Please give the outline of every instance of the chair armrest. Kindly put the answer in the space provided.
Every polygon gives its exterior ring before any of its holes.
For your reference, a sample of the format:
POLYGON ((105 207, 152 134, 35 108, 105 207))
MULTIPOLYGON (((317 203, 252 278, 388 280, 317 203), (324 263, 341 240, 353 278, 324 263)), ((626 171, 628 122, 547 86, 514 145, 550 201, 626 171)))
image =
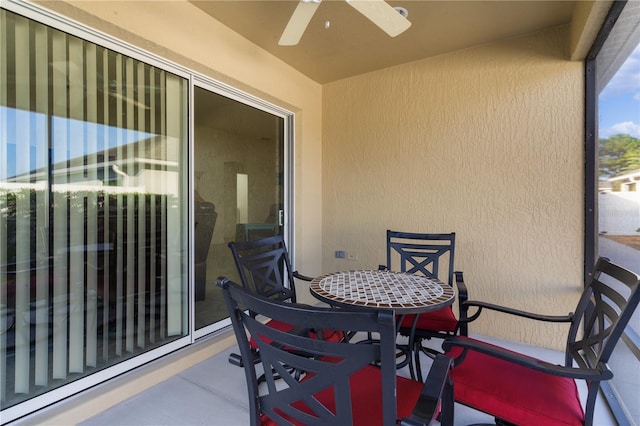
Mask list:
POLYGON ((449 357, 439 353, 434 360, 424 384, 423 388, 416 404, 409 418, 401 419, 400 425, 405 426, 432 425, 440 414, 440 425, 453 425, 453 419, 454 402, 453 397, 453 388, 449 373, 453 365, 453 360, 449 357))
POLYGON ((311 277, 300 274, 298 271, 293 271, 292 273, 294 277, 295 278, 300 279, 304 281, 309 281, 309 282, 313 280, 313 278, 311 277))
POLYGON ((460 305, 468 299, 468 291, 466 285, 464 281, 463 272, 461 271, 455 271, 455 282, 458 293, 458 299, 460 305))
POLYGON ((455 360, 455 365, 458 365, 464 361, 466 350, 472 350, 535 370, 554 375, 575 379, 580 379, 589 381, 596 380, 594 381, 608 380, 612 378, 613 374, 604 363, 600 363, 594 368, 588 368, 570 367, 554 364, 541 360, 520 354, 500 347, 476 340, 463 337, 453 337, 445 339, 442 346, 446 353, 456 346, 465 349, 461 357, 455 360))
POLYGON ((574 318, 573 313, 566 315, 557 316, 551 315, 544 315, 520 310, 508 307, 481 301, 466 300, 463 304, 465 313, 471 307, 475 307, 479 309, 471 316, 460 321, 469 322, 473 321, 479 317, 483 309, 486 309, 504 313, 517 316, 535 320, 547 322, 572 322, 574 318))
POLYGON ((468 291, 464 279, 462 271, 455 271, 455 284, 457 289, 458 297, 458 301, 459 319, 458 324, 459 334, 464 336, 468 336, 468 327, 467 325, 469 321, 468 306, 464 304, 468 298, 468 291))

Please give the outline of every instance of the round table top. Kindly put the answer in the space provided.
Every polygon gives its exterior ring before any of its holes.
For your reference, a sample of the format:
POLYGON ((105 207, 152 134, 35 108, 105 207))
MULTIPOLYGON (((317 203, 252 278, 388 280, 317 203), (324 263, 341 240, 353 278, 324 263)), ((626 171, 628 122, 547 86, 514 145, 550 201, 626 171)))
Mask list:
POLYGON ((310 292, 317 298, 331 305, 383 309, 392 309, 399 314, 420 313, 440 309, 453 303, 455 295, 452 287, 436 279, 418 275, 390 271, 370 270, 353 270, 327 274, 313 279, 310 285, 310 292))

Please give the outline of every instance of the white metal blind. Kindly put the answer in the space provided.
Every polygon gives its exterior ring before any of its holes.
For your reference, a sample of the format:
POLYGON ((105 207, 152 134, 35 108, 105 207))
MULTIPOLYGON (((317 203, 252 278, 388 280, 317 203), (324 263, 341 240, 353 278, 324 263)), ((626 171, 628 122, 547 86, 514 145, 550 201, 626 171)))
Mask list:
POLYGON ((186 79, 1 9, 0 12, 0 378, 0 398, 4 409, 187 334, 186 271, 183 149, 186 145, 186 79))

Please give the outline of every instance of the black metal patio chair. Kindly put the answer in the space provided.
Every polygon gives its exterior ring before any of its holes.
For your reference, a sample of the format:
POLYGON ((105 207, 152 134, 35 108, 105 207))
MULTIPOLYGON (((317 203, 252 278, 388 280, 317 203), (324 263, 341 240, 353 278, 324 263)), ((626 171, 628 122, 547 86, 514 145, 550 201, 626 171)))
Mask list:
POLYGON ((565 322, 570 324, 567 340, 564 365, 556 365, 467 337, 453 337, 444 341, 443 346, 447 354, 456 360, 452 375, 455 385, 455 401, 495 416, 497 424, 538 425, 592 425, 594 409, 600 382, 613 378, 613 372, 606 366, 610 356, 640 301, 640 276, 601 257, 596 264, 589 283, 578 302, 575 312, 562 316, 540 315, 482 302, 467 302, 480 310, 472 317, 478 317, 484 309, 540 321, 565 322), (588 391, 583 408, 576 381, 585 380, 588 391))
MULTIPOLYGON (((295 279, 300 279, 304 281, 312 281, 310 277, 300 274, 296 271, 292 271, 290 259, 286 245, 282 236, 278 235, 252 241, 232 242, 228 244, 233 256, 243 287, 254 293, 274 300, 291 303, 297 303, 295 279)), ((331 340, 339 340, 343 338, 343 333, 324 329, 316 332, 322 339, 331 340)), ((288 332, 294 328, 294 324, 271 320, 268 325, 288 332)), ((239 354, 231 354, 228 362, 243 367, 243 361, 239 354)), ((250 341, 253 352, 253 362, 259 362, 258 348, 256 342, 250 341)))
POLYGON ((242 285, 249 290, 266 297, 284 301, 296 302, 295 278, 311 282, 312 278, 299 274, 291 269, 290 259, 286 245, 282 236, 278 235, 252 241, 230 242, 228 245, 231 251, 241 279, 242 285))
MULTIPOLYGON (((441 280, 453 287, 454 279, 455 233, 418 233, 387 230, 386 235, 386 247, 387 261, 386 265, 380 265, 381 269, 418 274, 441 280)), ((422 352, 433 358, 436 352, 432 349, 424 346, 422 341, 433 338, 443 339, 458 334, 467 336, 467 324, 464 320, 467 316, 467 308, 464 303, 468 298, 468 292, 464 280, 462 272, 455 272, 455 282, 457 291, 458 307, 460 321, 456 316, 451 306, 432 312, 417 315, 407 315, 402 319, 399 329, 400 334, 407 336, 409 348, 415 358, 414 364, 416 369, 417 377, 421 378, 419 354, 422 352)))
POLYGON ((399 424, 410 426, 433 424, 439 415, 440 425, 453 425, 453 390, 448 375, 452 360, 443 355, 436 357, 425 383, 396 375, 395 356, 395 319, 392 311, 337 309, 284 303, 257 295, 221 276, 217 283, 223 290, 224 297, 245 366, 244 370, 248 389, 251 425, 344 425, 389 426, 399 424), (338 329, 345 328, 352 332, 379 333, 380 341, 373 344, 361 344, 348 341, 328 341, 304 334, 270 327, 249 313, 256 313, 261 318, 292 324, 306 330, 322 328, 338 329), (257 343, 268 386, 258 386, 258 365, 252 363, 251 339, 257 343), (291 367, 305 373, 301 376, 292 373, 291 367), (379 367, 371 364, 381 359, 379 367))

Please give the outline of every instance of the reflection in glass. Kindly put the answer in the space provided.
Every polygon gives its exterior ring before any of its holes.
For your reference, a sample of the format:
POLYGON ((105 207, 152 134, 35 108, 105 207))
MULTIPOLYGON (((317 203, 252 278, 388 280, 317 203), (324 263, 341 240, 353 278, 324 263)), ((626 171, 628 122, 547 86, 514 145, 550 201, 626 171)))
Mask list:
POLYGON ((188 334, 185 255, 184 148, 186 139, 186 81, 180 77, 1 9, 0 14, 0 236, 0 397, 4 409, 188 334))
POLYGON ((220 291, 215 285, 215 279, 219 276, 227 276, 239 282, 239 277, 230 250, 227 245, 231 241, 261 238, 281 233, 283 222, 283 210, 284 184, 282 180, 284 165, 284 119, 264 111, 196 86, 194 92, 194 169, 195 177, 194 200, 194 246, 195 324, 196 330, 228 317, 220 291))

